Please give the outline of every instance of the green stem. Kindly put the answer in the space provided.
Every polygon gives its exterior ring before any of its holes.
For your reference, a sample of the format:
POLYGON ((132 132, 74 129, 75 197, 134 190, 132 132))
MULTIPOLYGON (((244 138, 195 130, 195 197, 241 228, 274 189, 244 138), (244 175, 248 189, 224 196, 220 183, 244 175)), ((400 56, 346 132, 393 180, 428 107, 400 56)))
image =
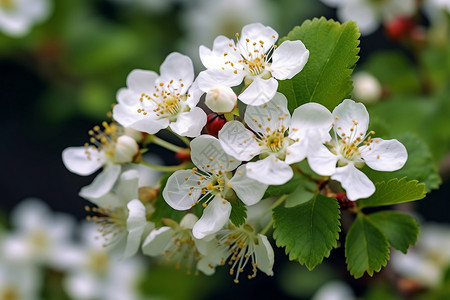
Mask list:
POLYGON ((176 133, 171 129, 170 128, 169 126, 168 129, 168 130, 184 143, 187 147, 190 147, 190 141, 187 137, 181 136, 176 133))
POLYGON ((148 167, 158 171, 167 172, 171 172, 185 169, 187 165, 187 163, 183 163, 179 165, 171 166, 162 166, 149 163, 145 161, 141 161, 140 164, 141 164, 148 167))
POLYGON ((267 224, 265 228, 260 231, 260 234, 265 235, 269 229, 271 229, 273 224, 273 220, 272 218, 268 224, 267 224))
POLYGON ((273 209, 277 207, 281 204, 287 199, 288 195, 284 194, 286 195, 279 196, 281 197, 277 199, 271 206, 271 207, 264 212, 264 215, 269 212, 273 210, 273 209))
POLYGON ((151 139, 150 138, 150 142, 158 145, 169 150, 174 152, 178 152, 189 153, 189 149, 188 149, 174 145, 158 137, 153 135, 151 139))

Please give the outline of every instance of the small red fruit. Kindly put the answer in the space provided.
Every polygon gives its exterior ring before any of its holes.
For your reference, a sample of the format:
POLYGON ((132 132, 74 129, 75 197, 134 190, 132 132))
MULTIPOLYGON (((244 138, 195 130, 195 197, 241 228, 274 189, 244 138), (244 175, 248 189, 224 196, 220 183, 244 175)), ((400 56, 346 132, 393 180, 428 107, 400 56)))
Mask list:
POLYGON ((398 17, 393 20, 385 25, 385 29, 387 34, 391 39, 395 41, 399 41, 404 39, 410 36, 410 35, 416 26, 416 24, 414 20, 410 18, 406 17, 398 17))
POLYGON ((220 115, 216 113, 212 113, 207 116, 207 123, 205 127, 208 134, 212 135, 216 137, 218 136, 218 133, 222 128, 227 121, 226 120, 224 116, 225 115, 220 115))
POLYGON ((190 154, 182 151, 180 151, 176 153, 176 157, 179 162, 191 161, 191 157, 190 154))
POLYGON ((348 199, 345 192, 340 192, 336 194, 336 199, 338 200, 339 204, 342 209, 353 208, 356 206, 355 202, 348 199))

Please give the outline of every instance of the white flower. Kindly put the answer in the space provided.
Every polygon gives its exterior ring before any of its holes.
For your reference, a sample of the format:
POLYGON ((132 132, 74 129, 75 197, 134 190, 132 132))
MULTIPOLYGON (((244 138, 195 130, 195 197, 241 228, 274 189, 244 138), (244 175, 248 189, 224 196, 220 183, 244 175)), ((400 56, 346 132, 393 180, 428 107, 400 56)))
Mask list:
POLYGON ((287 108, 287 98, 282 94, 278 92, 269 103, 259 106, 248 106, 244 118, 247 125, 252 131, 246 129, 244 125, 237 121, 227 122, 219 133, 219 139, 225 152, 243 161, 249 161, 259 154, 261 160, 246 163, 247 176, 268 185, 278 185, 286 183, 293 176, 293 172, 289 165, 300 161, 307 157, 312 143, 322 143, 330 139, 329 132, 332 122, 332 116, 326 108, 316 103, 307 103, 297 108, 291 117, 287 108))
POLYGON ((191 141, 191 157, 194 164, 198 167, 191 170, 183 170, 177 171, 169 177, 166 186, 163 191, 163 196, 167 203, 173 208, 177 210, 186 210, 190 209, 197 203, 202 202, 205 208, 202 216, 196 223, 193 228, 193 236, 200 239, 219 230, 228 222, 231 211, 231 205, 227 199, 236 195, 247 205, 252 205, 260 201, 267 187, 267 186, 249 178, 246 175, 246 170, 244 166, 239 167, 233 176, 231 172, 242 162, 226 154, 223 150, 219 141, 214 137, 207 135, 202 135, 191 141))
POLYGON ((278 48, 275 44, 278 38, 278 33, 271 28, 258 23, 243 26, 241 35, 236 44, 224 36, 219 36, 215 39, 212 51, 204 46, 200 46, 200 57, 203 64, 207 69, 199 74, 198 81, 200 88, 203 92, 217 85, 234 86, 239 85, 244 79, 247 87, 238 97, 242 102, 251 105, 261 105, 271 100, 275 94, 278 87, 278 80, 290 79, 302 70, 308 60, 309 52, 301 41, 284 41, 278 48))
POLYGON ((65 149, 62 154, 63 163, 69 171, 84 176, 90 175, 104 166, 104 170, 96 177, 92 183, 81 190, 80 196, 86 198, 98 198, 103 196, 110 191, 117 179, 121 171, 121 164, 131 162, 139 149, 138 145, 134 139, 127 135, 123 135, 124 129, 112 123, 110 124, 103 122, 104 131, 99 126, 95 126, 94 129, 89 131, 91 136, 90 140, 91 146, 87 142, 84 147, 70 147, 65 149))
POLYGON ((26 35, 29 31, 32 25, 40 22, 47 18, 50 12, 51 8, 50 2, 47 0, 2 0, 0 3, 0 30, 11 36, 18 37, 26 35))
POLYGON ((196 107, 201 93, 194 82, 194 71, 191 59, 178 53, 170 53, 160 67, 160 77, 154 71, 134 70, 127 76, 127 88, 120 89, 117 95, 118 104, 113 108, 113 118, 125 127, 129 127, 141 131, 153 134, 169 126, 173 131, 182 136, 194 137, 199 135, 206 122, 206 115, 201 108, 196 107))
POLYGON ((365 72, 358 72, 352 76, 354 87, 353 92, 353 96, 355 99, 365 103, 374 103, 381 99, 382 92, 382 88, 380 83, 374 76, 369 73, 365 72))
POLYGON ((405 163, 407 159, 407 152, 405 147, 397 140, 384 140, 380 138, 373 138, 369 136, 375 132, 366 133, 369 123, 369 115, 364 105, 349 99, 346 99, 334 109, 333 114, 335 119, 334 126, 335 138, 326 145, 319 145, 308 160, 309 164, 314 171, 323 176, 331 176, 331 179, 341 182, 342 187, 346 190, 347 196, 350 200, 355 200, 368 197, 375 192, 375 186, 365 174, 357 169, 365 164, 371 168, 378 171, 394 171, 400 169, 405 163))
POLYGON ((332 281, 326 283, 318 289, 311 300, 351 300, 356 299, 353 291, 349 285, 344 282, 338 281, 332 281))
POLYGON ((38 296, 42 283, 43 274, 40 274, 37 268, 25 263, 16 263, 6 260, 2 260, 0 257, 0 299, 5 300, 37 300, 41 298, 38 296))
POLYGON ((68 295, 75 299, 91 300, 96 299, 114 300, 127 299, 140 299, 136 293, 138 283, 143 272, 143 262, 139 259, 135 257, 125 260, 110 256, 104 247, 102 241, 98 236, 97 226, 89 223, 83 223, 80 229, 81 241, 77 256, 73 258, 72 268, 68 270, 63 282, 63 286, 68 295))
POLYGON ((53 213, 45 203, 37 199, 30 198, 23 201, 15 207, 11 215, 11 219, 14 231, 3 239, 0 245, 0 255, 10 262, 51 266, 55 268, 62 269, 66 268, 67 258, 73 245, 70 239, 72 234, 75 221, 70 215, 59 213, 53 213))
POLYGON ((139 249, 141 240, 145 230, 152 226, 152 223, 146 221, 146 209, 142 202, 138 199, 138 190, 139 172, 135 170, 128 170, 121 175, 116 191, 108 193, 104 197, 88 199, 99 207, 92 208, 86 207, 86 211, 91 211, 99 215, 87 218, 94 220, 96 224, 102 225, 99 231, 104 238, 106 246, 112 251, 116 251, 123 254, 125 258, 133 256, 139 249))
POLYGON ((406 17, 411 16, 415 13, 417 4, 415 0, 387 0, 383 1, 375 0, 320 0, 330 6, 337 7, 337 11, 338 19, 344 22, 351 20, 356 21, 363 35, 367 35, 373 33, 378 27, 381 22, 385 24, 393 20, 398 17, 406 17))
POLYGON ((233 90, 229 87, 222 86, 218 86, 208 90, 206 94, 205 101, 206 106, 214 112, 219 113, 226 113, 230 112, 235 108, 237 101, 237 97, 233 90))

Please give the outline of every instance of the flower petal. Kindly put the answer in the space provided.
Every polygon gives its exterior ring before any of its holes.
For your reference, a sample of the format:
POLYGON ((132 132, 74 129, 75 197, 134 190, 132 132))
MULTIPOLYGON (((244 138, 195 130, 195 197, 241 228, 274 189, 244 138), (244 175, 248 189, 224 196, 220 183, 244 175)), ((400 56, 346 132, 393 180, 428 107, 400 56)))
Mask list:
POLYGON ((193 83, 190 88, 187 96, 186 103, 191 109, 195 107, 198 103, 200 99, 204 92, 200 90, 198 82, 198 77, 193 83))
POLYGON ((236 192, 237 196, 248 206, 254 205, 259 202, 262 198, 268 186, 260 182, 247 177, 246 173, 246 167, 247 166, 243 165, 238 168, 236 172, 232 178, 228 183, 230 184, 232 189, 236 192))
POLYGON ((90 175, 99 169, 105 162, 105 155, 103 151, 99 152, 96 150, 88 149, 90 158, 89 158, 86 152, 88 150, 84 147, 70 147, 63 150, 62 155, 62 159, 65 166, 68 170, 79 175, 85 176, 90 175))
POLYGON ((274 29, 269 26, 265 26, 260 23, 254 23, 246 25, 242 28, 240 40, 238 47, 240 48, 240 52, 247 54, 248 52, 248 44, 252 44, 257 41, 259 47, 260 41, 264 42, 263 43, 263 52, 267 53, 269 50, 275 43, 278 39, 278 33, 274 29), (245 43, 248 38, 249 42, 245 43))
POLYGON ((128 107, 120 103, 114 106, 113 111, 113 118, 120 124, 125 127, 127 127, 150 134, 154 134, 162 129, 166 128, 169 124, 168 118, 154 119, 150 115, 145 116, 137 112, 137 108, 135 109, 132 107, 128 107))
POLYGON ((348 199, 354 201, 362 198, 366 198, 372 195, 375 191, 375 187, 371 180, 362 172, 356 168, 353 164, 348 164, 347 166, 336 168, 335 173, 331 177, 331 179, 339 181, 346 192, 348 199))
POLYGON ((286 156, 284 161, 288 164, 296 163, 301 161, 307 157, 309 146, 306 139, 305 141, 304 141, 301 141, 295 142, 291 145, 286 148, 286 156))
POLYGON ((227 201, 222 198, 216 196, 208 205, 204 210, 202 216, 196 223, 193 228, 193 236, 198 239, 201 239, 220 230, 229 220, 229 218, 231 211, 231 204, 227 201))
POLYGON ((352 136, 355 138, 364 136, 368 128, 369 120, 369 115, 365 107, 362 103, 357 103, 354 101, 349 99, 345 99, 342 103, 337 106, 333 111, 334 121, 334 128, 337 133, 341 138, 343 134, 347 137, 352 136), (355 131, 351 131, 352 128, 355 131))
POLYGON ((152 230, 144 241, 142 246, 142 250, 145 255, 154 256, 158 256, 162 254, 165 250, 171 241, 173 237, 172 238, 173 230, 169 227, 165 226, 160 228, 152 230))
POLYGON ((259 77, 255 77, 251 83, 238 97, 242 102, 248 105, 255 106, 264 104, 270 101, 274 96, 277 90, 278 86, 278 82, 276 79, 272 78, 267 79, 263 79, 259 77))
POLYGON ((241 122, 235 121, 230 121, 225 124, 218 134, 220 143, 225 152, 234 157, 238 159, 243 161, 247 161, 251 160, 254 156, 260 153, 260 147, 257 142, 254 138, 254 134, 246 128, 241 122))
POLYGON ((127 77, 127 87, 131 90, 139 95, 143 93, 151 94, 156 80, 159 76, 154 71, 150 71, 138 69, 134 69, 136 70, 131 71, 127 77))
POLYGON ((170 123, 170 128, 176 133, 182 136, 193 137, 200 136, 201 132, 207 121, 207 117, 205 113, 202 109, 198 107, 193 107, 189 112, 185 112, 178 114, 176 122, 170 123))
POLYGON ((105 195, 110 191, 117 180, 121 171, 121 165, 109 164, 105 168, 101 173, 97 175, 97 176, 90 185, 83 187, 78 195, 95 203, 92 199, 98 199, 105 195))
POLYGON ((136 254, 139 248, 144 230, 146 226, 146 211, 145 207, 141 201, 134 199, 127 204, 127 206, 129 213, 127 220, 127 227, 128 233, 126 247, 122 258, 128 258, 136 254))
POLYGON ((402 143, 395 139, 389 140, 385 140, 378 138, 374 138, 372 142, 368 145, 360 147, 361 155, 367 165, 371 168, 378 171, 394 171, 399 169, 403 167, 407 160, 408 156, 407 150, 402 143))
POLYGON ((197 78, 199 87, 203 92, 208 92, 209 90, 218 86, 224 86, 231 87, 239 85, 242 81, 244 77, 243 71, 234 73, 234 70, 222 69, 208 69, 200 73, 197 78))
MULTIPOLYGON (((307 131, 312 129, 320 131, 320 135, 315 137, 319 139, 328 135, 329 137, 329 132, 332 126, 333 121, 333 117, 329 110, 320 104, 311 102, 302 105, 295 109, 292 115, 289 131, 289 137, 295 140, 298 138, 302 139, 307 131)), ((319 141, 324 143, 324 140, 319 141)))
POLYGON ((376 30, 379 25, 379 22, 377 14, 377 9, 373 8, 371 3, 366 1, 353 0, 349 1, 345 1, 343 5, 337 11, 338 19, 343 21, 347 21, 351 20, 356 21, 362 35, 367 35, 372 33, 376 30))
POLYGON ((217 173, 219 170, 224 171, 230 171, 234 169, 242 162, 227 154, 222 147, 218 139, 212 136, 208 135, 202 135, 191 141, 191 158, 193 163, 199 168, 206 172, 211 173, 217 173))
POLYGON ((275 157, 275 155, 271 155, 266 158, 255 162, 250 162, 246 164, 247 172, 247 176, 262 183, 269 185, 280 185, 285 183, 291 179, 293 175, 293 172, 290 166, 286 163, 275 157))
POLYGON ((160 68, 161 77, 157 80, 161 82, 168 83, 173 80, 171 86, 176 89, 181 94, 185 94, 188 88, 192 85, 194 78, 194 70, 192 61, 189 57, 176 52, 173 52, 166 57, 160 68))
POLYGON ((116 194, 123 202, 125 204, 134 199, 138 199, 139 175, 139 171, 135 170, 128 170, 121 174, 119 182, 117 186, 116 194))
POLYGON ((270 276, 273 276, 273 270, 272 270, 274 263, 274 253, 273 249, 266 236, 258 233, 258 243, 255 247, 256 264, 259 270, 270 276))
POLYGON ((300 40, 292 41, 287 40, 282 43, 279 47, 275 49, 272 58, 271 72, 272 76, 279 80, 290 79, 301 71, 307 62, 309 57, 309 52, 304 45, 300 40))
POLYGON ((167 204, 173 208, 177 210, 186 210, 192 208, 201 195, 201 186, 197 184, 200 179, 200 175, 194 174, 192 170, 179 170, 172 174, 168 179, 165 187, 163 191, 163 197, 167 204))
POLYGON ((324 145, 319 145, 311 147, 311 151, 308 156, 308 161, 309 165, 313 171, 322 176, 330 176, 335 173, 336 169, 336 165, 338 160, 338 156, 334 154, 324 145))
POLYGON ((221 69, 222 67, 226 69, 235 69, 229 64, 225 64, 225 62, 230 61, 234 63, 241 59, 238 51, 234 51, 235 47, 235 44, 233 40, 221 35, 214 40, 213 49, 211 50, 204 46, 200 46, 199 51, 199 55, 202 62, 204 66, 208 69, 221 69), (225 57, 224 53, 228 53, 225 57))
POLYGON ((247 124, 253 131, 265 134, 267 133, 267 128, 270 128, 268 132, 272 132, 274 130, 281 129, 283 126, 285 130, 288 128, 290 121, 290 115, 287 106, 287 100, 285 96, 280 93, 276 93, 274 97, 267 104, 256 106, 248 106, 245 113, 244 119, 247 124))

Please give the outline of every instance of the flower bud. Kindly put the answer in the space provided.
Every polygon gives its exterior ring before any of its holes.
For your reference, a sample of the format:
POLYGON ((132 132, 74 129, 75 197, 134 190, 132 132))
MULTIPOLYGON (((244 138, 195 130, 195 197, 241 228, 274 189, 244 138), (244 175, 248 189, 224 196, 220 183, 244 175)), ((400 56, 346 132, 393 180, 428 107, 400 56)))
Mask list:
POLYGON ((218 133, 222 128, 227 121, 226 120, 223 115, 221 115, 214 113, 212 113, 207 116, 207 123, 205 127, 208 134, 212 135, 216 137, 218 136, 218 133))
POLYGON ((367 103, 373 103, 379 100, 382 94, 382 89, 381 85, 377 79, 369 73, 363 72, 359 72, 353 76, 354 86, 353 94, 354 98, 362 102, 367 103))
POLYGON ((125 135, 123 135, 118 138, 116 143, 114 156, 115 162, 120 163, 127 163, 132 161, 134 156, 136 155, 139 149, 139 148, 136 142, 132 137, 125 135))
POLYGON ((233 90, 229 87, 222 86, 218 86, 209 90, 206 95, 205 104, 209 108, 214 112, 219 113, 226 113, 232 111, 236 105, 237 97, 233 90))

